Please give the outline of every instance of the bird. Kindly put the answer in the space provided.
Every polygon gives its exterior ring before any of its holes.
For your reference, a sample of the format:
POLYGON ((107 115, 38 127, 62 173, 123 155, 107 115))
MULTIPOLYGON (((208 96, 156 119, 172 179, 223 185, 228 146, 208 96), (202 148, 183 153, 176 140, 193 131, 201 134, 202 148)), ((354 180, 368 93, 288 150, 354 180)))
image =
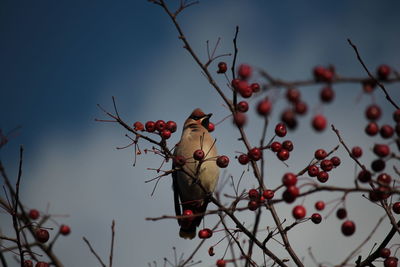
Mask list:
MULTIPOLYGON (((194 215, 205 212, 209 201, 209 197, 214 191, 218 182, 219 176, 219 169, 215 160, 218 154, 214 139, 208 131, 209 120, 213 113, 205 114, 200 108, 196 108, 185 121, 182 132, 181 138, 174 150, 173 170, 175 170, 172 174, 175 210, 176 216, 180 216, 188 211, 194 215), (194 160, 194 152, 200 150, 204 151, 204 158, 199 160, 194 160), (179 165, 175 159, 181 159, 179 165)), ((196 235, 196 230, 204 216, 202 215, 188 219, 177 219, 180 226, 179 237, 186 239, 193 239, 196 235)))

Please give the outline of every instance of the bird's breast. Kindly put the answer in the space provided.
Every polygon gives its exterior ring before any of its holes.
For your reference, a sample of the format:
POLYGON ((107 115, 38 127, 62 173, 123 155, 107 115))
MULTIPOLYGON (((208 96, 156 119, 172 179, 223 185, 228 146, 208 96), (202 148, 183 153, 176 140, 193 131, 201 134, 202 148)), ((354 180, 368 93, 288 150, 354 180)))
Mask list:
POLYGON ((217 150, 213 139, 209 133, 197 128, 193 126, 193 128, 189 127, 183 132, 181 140, 176 149, 176 154, 185 157, 186 163, 183 167, 186 172, 178 171, 177 176, 182 198, 186 201, 204 198, 206 194, 201 187, 194 183, 195 179, 194 178, 198 179, 201 183, 202 187, 208 192, 214 192, 219 176, 219 169, 216 164, 217 150), (193 153, 198 149, 202 149, 206 156, 200 167, 199 167, 199 161, 193 160, 193 153))

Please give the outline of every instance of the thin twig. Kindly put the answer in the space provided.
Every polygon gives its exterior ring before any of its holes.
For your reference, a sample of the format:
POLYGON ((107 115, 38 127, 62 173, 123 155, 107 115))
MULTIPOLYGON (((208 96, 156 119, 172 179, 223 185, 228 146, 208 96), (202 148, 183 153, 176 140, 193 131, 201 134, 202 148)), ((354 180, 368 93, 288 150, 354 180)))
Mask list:
POLYGON ((16 184, 16 189, 14 197, 13 210, 12 215, 13 225, 16 235, 17 242, 21 267, 23 267, 24 261, 24 255, 21 242, 20 230, 18 218, 18 213, 19 193, 20 184, 22 173, 23 153, 23 148, 21 145, 20 150, 19 163, 18 176, 16 184))
POLYGON ((112 267, 113 259, 114 246, 115 232, 115 220, 113 220, 112 223, 111 230, 112 232, 111 245, 109 259, 109 267, 112 267))
POLYGON ((362 60, 357 48, 356 45, 354 45, 350 39, 347 39, 348 43, 351 45, 355 52, 357 56, 357 58, 370 78, 381 88, 384 93, 387 100, 397 109, 399 109, 399 107, 393 100, 388 93, 386 89, 383 85, 383 84, 378 81, 370 72, 362 60))
POLYGON ((100 257, 95 251, 88 240, 84 237, 83 238, 84 242, 87 244, 91 252, 97 259, 101 265, 103 267, 107 267, 101 259, 100 257))
POLYGON ((354 156, 348 147, 345 143, 339 132, 339 129, 338 131, 332 123, 331 127, 333 131, 334 131, 338 138, 340 143, 341 143, 348 153, 351 158, 364 170, 366 170, 366 167, 362 164, 361 164, 359 160, 355 157, 354 156))
MULTIPOLYGON (((232 80, 234 80, 236 76, 235 73, 235 68, 238 51, 237 43, 237 39, 239 31, 239 26, 236 26, 235 31, 234 39, 233 40, 234 50, 234 54, 232 62, 231 70, 232 74, 232 80)), ((233 90, 233 103, 234 107, 236 107, 237 101, 237 94, 236 90, 233 90)))

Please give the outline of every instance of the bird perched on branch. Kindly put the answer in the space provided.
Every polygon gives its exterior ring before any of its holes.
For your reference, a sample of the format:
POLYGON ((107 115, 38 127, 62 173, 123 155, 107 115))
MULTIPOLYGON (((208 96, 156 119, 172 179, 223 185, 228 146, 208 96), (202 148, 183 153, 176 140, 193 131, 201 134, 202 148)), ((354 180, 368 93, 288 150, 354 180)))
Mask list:
POLYGON ((181 138, 175 149, 174 155, 173 166, 176 171, 172 173, 175 208, 176 216, 194 214, 193 218, 178 219, 178 224, 181 226, 179 236, 186 239, 193 239, 196 234, 196 229, 199 225, 204 215, 196 216, 196 214, 200 214, 205 212, 209 201, 209 197, 214 191, 218 181, 219 175, 219 168, 216 163, 217 151, 214 140, 208 131, 209 121, 212 114, 205 114, 201 109, 197 108, 191 114, 184 124, 181 138))

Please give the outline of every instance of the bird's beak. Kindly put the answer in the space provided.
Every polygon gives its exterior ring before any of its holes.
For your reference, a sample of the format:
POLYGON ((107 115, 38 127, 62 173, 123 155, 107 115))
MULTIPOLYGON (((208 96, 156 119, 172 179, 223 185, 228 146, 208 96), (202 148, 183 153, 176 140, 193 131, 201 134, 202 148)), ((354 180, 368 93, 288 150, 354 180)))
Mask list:
POLYGON ((208 118, 212 118, 210 117, 214 114, 210 113, 206 115, 207 117, 208 118))

